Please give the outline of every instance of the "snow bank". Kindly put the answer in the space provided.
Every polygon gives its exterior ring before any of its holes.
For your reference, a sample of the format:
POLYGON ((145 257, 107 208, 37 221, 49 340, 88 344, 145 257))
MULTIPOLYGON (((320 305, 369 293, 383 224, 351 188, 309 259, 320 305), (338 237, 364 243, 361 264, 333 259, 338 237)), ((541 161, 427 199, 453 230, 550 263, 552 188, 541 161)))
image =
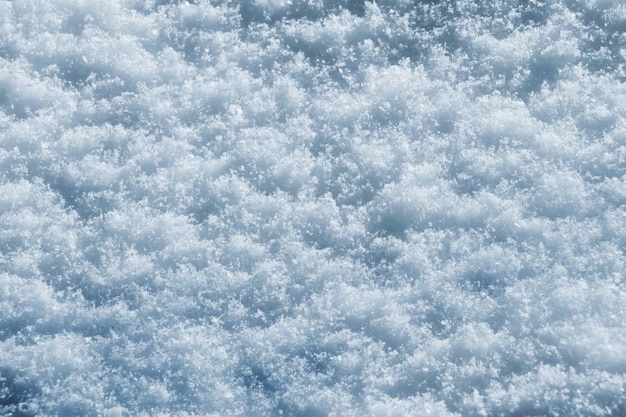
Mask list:
POLYGON ((626 10, 621 1, 472 2, 244 0, 155 1, 1 0, 0 13, 0 414, 8 416, 60 415, 353 416, 618 416, 626 414, 626 71, 626 10))

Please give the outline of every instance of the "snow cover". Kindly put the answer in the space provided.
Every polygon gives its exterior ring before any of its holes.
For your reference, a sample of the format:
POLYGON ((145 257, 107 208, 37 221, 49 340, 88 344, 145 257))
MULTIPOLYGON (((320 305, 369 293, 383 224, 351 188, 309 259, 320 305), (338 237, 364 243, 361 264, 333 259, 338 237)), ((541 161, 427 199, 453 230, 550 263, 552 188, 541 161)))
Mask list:
POLYGON ((445 0, 440 2, 404 0, 0 0, 0 414, 4 416, 610 416, 626 416, 626 7, 622 0, 445 0))

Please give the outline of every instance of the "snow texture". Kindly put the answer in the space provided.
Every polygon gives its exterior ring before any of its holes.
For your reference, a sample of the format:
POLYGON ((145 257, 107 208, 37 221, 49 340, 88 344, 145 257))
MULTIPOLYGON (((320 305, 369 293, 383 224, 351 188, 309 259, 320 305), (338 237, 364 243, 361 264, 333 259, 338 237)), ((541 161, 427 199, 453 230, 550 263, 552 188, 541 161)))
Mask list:
POLYGON ((622 0, 376 0, 0 0, 0 416, 278 416, 309 417, 502 416, 626 416, 626 6, 622 0))

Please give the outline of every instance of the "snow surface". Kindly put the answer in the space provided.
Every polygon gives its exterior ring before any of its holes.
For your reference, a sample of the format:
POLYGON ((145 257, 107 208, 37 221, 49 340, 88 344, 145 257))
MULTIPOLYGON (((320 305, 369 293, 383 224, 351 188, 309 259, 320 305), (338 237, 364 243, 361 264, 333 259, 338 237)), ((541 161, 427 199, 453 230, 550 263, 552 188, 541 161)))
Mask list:
POLYGON ((0 414, 4 416, 509 416, 626 416, 626 7, 622 0, 441 0, 360 0, 0 0, 0 414))

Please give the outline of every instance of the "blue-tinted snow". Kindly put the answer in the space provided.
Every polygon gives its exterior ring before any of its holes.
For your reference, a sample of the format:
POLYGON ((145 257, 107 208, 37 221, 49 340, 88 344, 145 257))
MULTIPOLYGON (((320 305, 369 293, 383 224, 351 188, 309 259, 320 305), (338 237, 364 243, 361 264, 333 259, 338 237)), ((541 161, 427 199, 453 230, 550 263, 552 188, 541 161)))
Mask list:
POLYGON ((621 0, 473 1, 231 0, 0 0, 0 414, 4 416, 168 416, 622 416, 626 414, 626 36, 626 8, 621 0))

